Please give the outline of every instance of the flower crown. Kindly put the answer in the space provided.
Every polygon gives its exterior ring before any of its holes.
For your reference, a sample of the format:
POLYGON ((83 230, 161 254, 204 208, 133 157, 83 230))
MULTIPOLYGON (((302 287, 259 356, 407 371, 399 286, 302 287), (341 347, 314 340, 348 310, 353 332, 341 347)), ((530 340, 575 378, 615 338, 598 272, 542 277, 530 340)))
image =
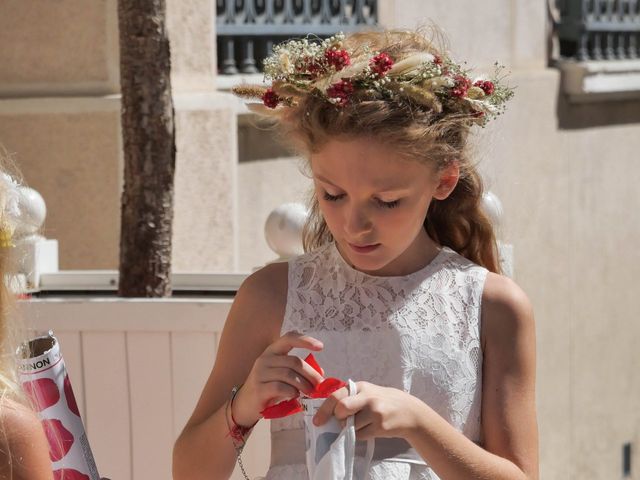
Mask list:
POLYGON ((405 99, 422 106, 438 114, 461 114, 468 117, 471 122, 482 125, 504 111, 504 105, 513 95, 513 88, 503 85, 502 67, 496 63, 493 79, 472 79, 469 72, 446 57, 423 52, 414 53, 404 58, 394 58, 385 51, 372 52, 367 45, 363 47, 364 55, 356 55, 356 62, 352 63, 353 53, 343 47, 344 34, 340 33, 320 42, 313 42, 309 38, 288 41, 274 47, 273 52, 264 62, 264 78, 272 81, 271 86, 242 85, 232 88, 235 94, 242 97, 261 100, 263 104, 248 104, 249 108, 257 113, 270 115, 283 108, 297 106, 300 99, 307 95, 315 95, 340 108, 356 101, 405 99))

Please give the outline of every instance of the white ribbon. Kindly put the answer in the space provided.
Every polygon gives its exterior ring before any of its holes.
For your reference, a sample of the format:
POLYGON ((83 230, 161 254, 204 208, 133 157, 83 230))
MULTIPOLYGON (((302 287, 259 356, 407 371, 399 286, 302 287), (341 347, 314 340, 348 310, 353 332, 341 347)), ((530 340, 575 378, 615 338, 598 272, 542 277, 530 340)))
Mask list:
MULTIPOLYGON (((367 480, 370 476, 369 472, 375 445, 375 439, 368 440, 364 459, 361 470, 357 476, 355 470, 356 433, 353 414, 346 419, 346 425, 342 430, 334 417, 321 428, 314 427, 311 422, 315 411, 306 410, 305 418, 307 441, 307 450, 306 457, 310 480, 367 480), (322 454, 324 449, 323 444, 327 438, 332 438, 337 435, 326 453, 322 454), (318 454, 323 456, 317 458, 318 454)), ((349 379, 348 384, 349 397, 357 394, 357 387, 353 381, 349 379)))

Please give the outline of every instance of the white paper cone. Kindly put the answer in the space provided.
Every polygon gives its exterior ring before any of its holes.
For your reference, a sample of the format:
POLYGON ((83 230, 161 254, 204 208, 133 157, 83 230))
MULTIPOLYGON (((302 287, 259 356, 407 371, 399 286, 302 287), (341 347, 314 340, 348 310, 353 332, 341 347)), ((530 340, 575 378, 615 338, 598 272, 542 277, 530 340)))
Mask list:
POLYGON ((54 480, 100 480, 95 463, 60 350, 57 340, 51 331, 48 336, 35 338, 20 348, 21 358, 19 362, 19 378, 24 390, 32 401, 41 419, 50 447, 50 455, 53 466, 54 480))

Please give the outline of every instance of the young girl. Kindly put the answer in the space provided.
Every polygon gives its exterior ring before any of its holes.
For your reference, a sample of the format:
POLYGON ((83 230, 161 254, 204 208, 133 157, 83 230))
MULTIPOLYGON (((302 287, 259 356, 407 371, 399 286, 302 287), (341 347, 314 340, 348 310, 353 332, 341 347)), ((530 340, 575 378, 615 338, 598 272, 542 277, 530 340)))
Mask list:
POLYGON ((17 206, 18 184, 0 167, 0 279, 0 366, 0 480, 52 480, 53 476, 47 440, 38 417, 28 406, 28 402, 18 383, 17 376, 16 350, 18 343, 15 338, 18 327, 9 311, 12 304, 11 297, 6 284, 11 274, 10 260, 13 246, 12 235, 17 223, 20 221, 17 206))
MULTIPOLYGON (((312 352, 328 376, 356 380, 357 394, 349 397, 344 387, 327 398, 313 420, 319 426, 333 416, 342 421, 353 414, 358 440, 376 439, 370 479, 538 479, 538 464, 535 395, 535 328, 530 300, 514 282, 500 274, 495 238, 490 222, 481 208, 482 182, 465 149, 469 129, 494 117, 513 93, 496 77, 491 80, 475 79, 419 33, 394 31, 337 36, 319 43, 297 40, 277 47, 265 63, 265 76, 273 81, 271 88, 241 87, 235 93, 264 101, 250 108, 275 119, 306 156, 314 183, 314 194, 304 236, 305 254, 286 263, 271 264, 250 276, 238 291, 223 332, 216 362, 200 399, 174 449, 174 479, 229 479, 236 459, 236 446, 244 444, 265 407, 310 392, 323 377, 291 351, 295 348, 312 352)), ((267 479, 308 479, 303 424, 299 414, 271 421, 272 453, 267 479)))

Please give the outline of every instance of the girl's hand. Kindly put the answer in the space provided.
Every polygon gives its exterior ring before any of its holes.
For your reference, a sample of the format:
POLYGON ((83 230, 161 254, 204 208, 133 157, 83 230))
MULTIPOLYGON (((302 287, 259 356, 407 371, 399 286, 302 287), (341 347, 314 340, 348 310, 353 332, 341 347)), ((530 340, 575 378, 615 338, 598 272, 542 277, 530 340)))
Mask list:
POLYGON ((348 389, 344 387, 330 395, 319 409, 314 418, 314 424, 319 426, 325 423, 333 414, 344 425, 348 416, 355 415, 354 420, 357 440, 365 440, 378 437, 396 437, 405 438, 411 430, 417 426, 417 417, 420 405, 424 406, 420 400, 405 392, 394 388, 384 387, 366 382, 356 382, 357 394, 353 396, 348 396, 348 389))
POLYGON ((233 417, 239 425, 250 426, 260 419, 262 410, 283 400, 298 397, 300 392, 307 393, 311 392, 324 378, 302 359, 288 354, 292 348, 302 348, 314 351, 321 351, 323 347, 321 342, 311 337, 295 332, 288 332, 266 348, 264 352, 257 358, 244 384, 235 397, 233 404, 233 417))

